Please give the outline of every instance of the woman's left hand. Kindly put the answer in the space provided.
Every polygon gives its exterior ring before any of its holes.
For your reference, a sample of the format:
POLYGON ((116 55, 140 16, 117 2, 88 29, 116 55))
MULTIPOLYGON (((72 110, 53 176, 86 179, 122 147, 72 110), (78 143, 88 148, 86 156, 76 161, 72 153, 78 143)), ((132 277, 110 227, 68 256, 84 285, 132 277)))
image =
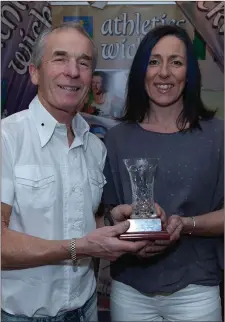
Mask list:
POLYGON ((177 215, 173 215, 169 217, 167 221, 167 226, 165 222, 166 227, 164 226, 166 230, 170 235, 170 239, 168 240, 161 240, 149 241, 149 242, 143 249, 138 252, 138 257, 145 258, 147 258, 161 254, 169 247, 175 243, 180 237, 183 228, 183 224, 182 217, 181 217, 177 215))

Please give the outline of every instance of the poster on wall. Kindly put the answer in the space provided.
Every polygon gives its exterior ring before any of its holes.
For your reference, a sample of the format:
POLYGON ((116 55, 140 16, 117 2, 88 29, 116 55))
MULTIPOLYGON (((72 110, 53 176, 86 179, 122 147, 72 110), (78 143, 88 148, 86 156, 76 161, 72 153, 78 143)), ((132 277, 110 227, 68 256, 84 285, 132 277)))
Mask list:
MULTIPOLYGON (((82 110, 82 114, 88 122, 92 132, 103 139, 107 130, 116 125, 123 114, 125 103, 127 78, 129 74, 129 69, 137 49, 142 39, 148 31, 158 25, 173 24, 186 28, 192 39, 199 43, 198 39, 195 39, 196 31, 177 5, 173 4, 164 5, 161 4, 157 5, 108 5, 102 10, 88 6, 52 6, 52 22, 53 26, 59 23, 66 22, 79 22, 90 36, 93 40, 98 49, 98 60, 97 67, 93 75, 90 92, 86 99, 82 110)), ((203 88, 223 89, 223 76, 220 70, 209 54, 204 52, 199 62, 203 75, 203 88), (212 68, 214 69, 215 81, 211 82, 212 68)), ((97 283, 99 306, 100 310, 109 310, 109 298, 111 281, 109 269, 109 262, 101 260, 99 266, 98 283, 97 283)), ((201 50, 204 49, 201 43, 201 50)))
POLYGON ((1 99, 1 104, 2 118, 28 108, 28 105, 37 93, 37 88, 30 82, 29 65, 31 61, 31 55, 35 41, 44 28, 51 28, 51 9, 48 2, 44 1, 35 2, 33 1, 24 2, 18 1, 1 1, 1 13, 2 17, 1 22, 1 55, 1 90, 2 94, 1 99))
POLYGON ((194 2, 186 1, 176 1, 177 4, 188 18, 192 24, 198 31, 205 40, 207 44, 214 56, 222 71, 224 67, 224 1, 207 1, 209 2, 201 1, 194 2))

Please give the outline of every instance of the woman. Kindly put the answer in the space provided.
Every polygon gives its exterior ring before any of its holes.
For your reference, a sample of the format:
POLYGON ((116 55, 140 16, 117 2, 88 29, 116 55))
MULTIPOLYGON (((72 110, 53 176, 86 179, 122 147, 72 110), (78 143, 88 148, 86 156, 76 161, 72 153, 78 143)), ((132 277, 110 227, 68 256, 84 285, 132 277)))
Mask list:
POLYGON ((113 279, 111 297, 111 311, 112 321, 221 321, 221 305, 219 291, 219 284, 221 280, 220 253, 222 246, 223 224, 223 205, 224 191, 223 122, 215 118, 215 112, 205 109, 200 96, 201 88, 201 78, 200 71, 190 38, 184 29, 173 26, 162 26, 150 31, 143 39, 135 56, 129 73, 125 113, 122 123, 111 129, 107 134, 105 139, 108 155, 105 171, 107 183, 104 193, 104 203, 109 204, 131 203, 131 191, 128 174, 122 160, 131 157, 150 157, 159 159, 158 170, 155 183, 155 201, 165 210, 169 222, 172 217, 179 218, 182 229, 181 237, 177 242, 168 244, 156 240, 154 252, 151 244, 144 249, 141 256, 124 256, 111 265, 111 274, 113 279), (152 252, 160 253, 152 257, 152 252))

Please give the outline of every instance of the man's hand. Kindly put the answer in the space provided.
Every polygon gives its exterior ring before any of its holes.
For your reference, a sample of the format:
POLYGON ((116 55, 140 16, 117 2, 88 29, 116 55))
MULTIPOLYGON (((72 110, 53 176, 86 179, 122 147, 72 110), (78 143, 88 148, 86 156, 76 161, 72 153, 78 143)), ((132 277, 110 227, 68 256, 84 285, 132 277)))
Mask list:
MULTIPOLYGON (((138 252, 138 257, 144 258, 148 258, 162 253, 169 247, 175 243, 180 237, 181 232, 183 228, 183 224, 182 217, 181 217, 177 215, 173 215, 168 218, 168 222, 166 226, 166 219, 164 222, 163 227, 170 235, 170 240, 163 240, 149 241, 147 245, 142 249, 138 252)), ((156 210, 162 212, 162 217, 160 218, 164 218, 165 214, 165 212, 160 207, 156 210)))
MULTIPOLYGON (((132 206, 127 204, 122 204, 124 205, 119 205, 114 208, 111 210, 111 214, 115 223, 119 223, 128 219, 129 219, 132 213, 132 206)), ((164 229, 166 229, 167 224, 167 220, 166 215, 163 209, 156 203, 155 202, 155 207, 157 215, 161 220, 163 228, 164 229)))
POLYGON ((124 205, 119 205, 115 207, 111 210, 111 214, 113 218, 115 224, 125 221, 130 218, 130 217, 132 213, 132 206, 127 204, 122 204, 124 205))
POLYGON ((118 236, 124 233, 129 229, 130 222, 126 221, 122 222, 113 226, 110 226, 97 229, 79 240, 78 239, 78 243, 82 241, 82 246, 84 255, 92 256, 93 257, 102 258, 108 260, 113 261, 117 259, 122 255, 128 253, 132 254, 136 253, 141 249, 146 246, 147 242, 145 241, 135 241, 137 242, 119 240, 118 236))

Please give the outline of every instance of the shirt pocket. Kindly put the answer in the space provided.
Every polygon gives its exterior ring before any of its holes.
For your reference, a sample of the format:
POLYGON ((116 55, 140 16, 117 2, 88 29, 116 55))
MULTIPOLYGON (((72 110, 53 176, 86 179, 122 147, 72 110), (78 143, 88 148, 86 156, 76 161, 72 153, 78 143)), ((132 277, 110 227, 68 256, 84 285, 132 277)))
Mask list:
POLYGON ((92 209, 94 213, 98 210, 99 204, 100 204, 103 191, 103 188, 106 182, 106 180, 102 172, 99 170, 88 169, 89 179, 91 189, 92 201, 92 209))
POLYGON ((53 168, 50 166, 40 166, 26 165, 22 166, 16 166, 15 169, 16 194, 16 198, 20 207, 31 207, 35 209, 39 209, 48 208, 52 206, 55 201, 56 197, 55 190, 55 177, 53 168))

